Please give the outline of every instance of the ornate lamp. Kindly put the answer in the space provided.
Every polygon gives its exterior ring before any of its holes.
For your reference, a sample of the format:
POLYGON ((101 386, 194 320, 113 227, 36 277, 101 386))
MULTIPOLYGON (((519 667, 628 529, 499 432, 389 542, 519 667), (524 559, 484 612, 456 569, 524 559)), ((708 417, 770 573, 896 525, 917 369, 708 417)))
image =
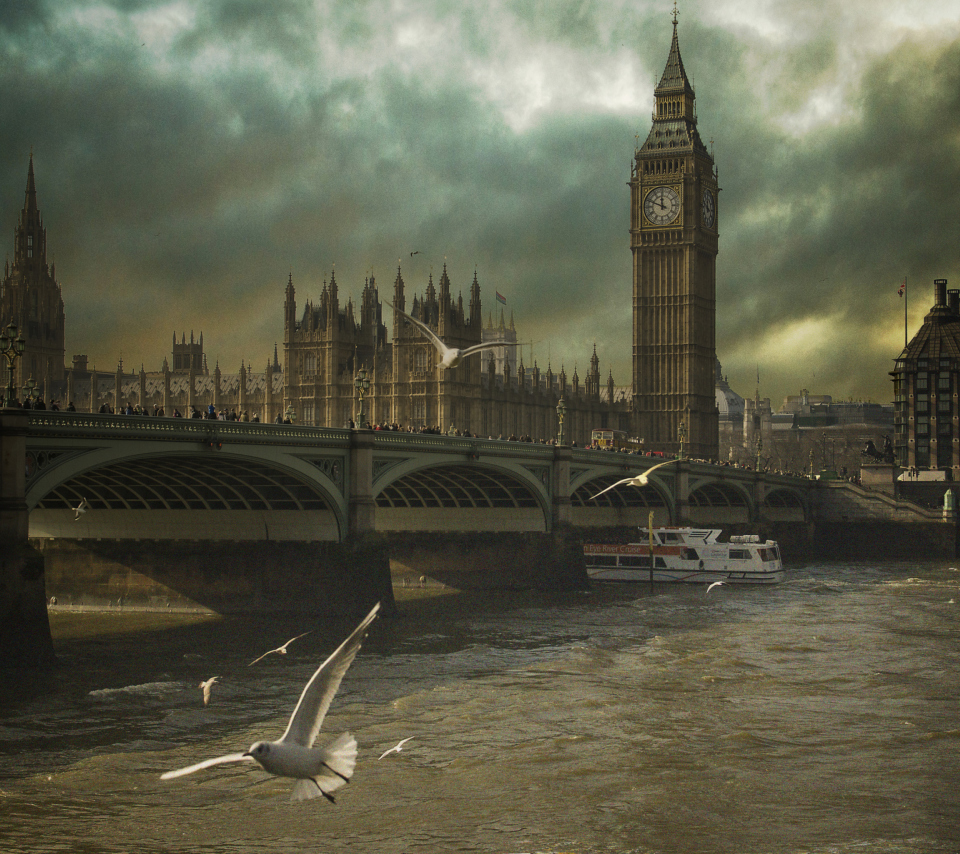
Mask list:
POLYGON ((292 424, 296 421, 296 412, 291 402, 286 408, 285 413, 285 417, 287 421, 292 424))
POLYGON ((686 428, 685 423, 682 419, 679 423, 677 431, 679 443, 679 454, 680 458, 684 458, 684 444, 686 437, 686 428))
POLYGON ((24 382, 24 399, 30 401, 32 405, 39 397, 39 387, 35 380, 31 377, 24 382))
POLYGON ((17 326, 12 321, 0 334, 0 353, 6 358, 8 366, 8 382, 5 393, 4 407, 12 407, 16 405, 16 390, 14 384, 14 367, 17 359, 21 357, 25 349, 25 341, 17 326))
POLYGON ((759 472, 760 470, 760 457, 763 446, 762 437, 758 432, 757 436, 756 449, 756 471, 759 472))
POLYGON ((556 408, 559 426, 558 435, 558 445, 563 445, 564 441, 563 425, 567 409, 563 396, 561 395, 556 408))
POLYGON ((357 429, 362 428, 365 417, 363 402, 365 393, 369 390, 370 384, 367 369, 361 366, 355 378, 355 385, 358 395, 358 403, 359 411, 357 421, 357 429))

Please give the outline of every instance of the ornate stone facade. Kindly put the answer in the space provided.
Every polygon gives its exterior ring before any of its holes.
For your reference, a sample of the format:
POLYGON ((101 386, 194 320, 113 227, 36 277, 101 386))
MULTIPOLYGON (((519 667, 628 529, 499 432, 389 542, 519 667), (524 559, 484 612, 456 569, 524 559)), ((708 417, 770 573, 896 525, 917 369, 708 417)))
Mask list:
POLYGON ((7 259, 3 278, 0 282, 0 323, 5 326, 12 321, 17 325, 25 341, 24 353, 17 363, 14 379, 15 387, 23 388, 25 381, 32 378, 46 396, 63 381, 65 349, 64 343, 65 319, 61 287, 57 280, 54 266, 48 266, 46 232, 37 202, 32 152, 28 168, 25 200, 14 235, 14 254, 12 266, 7 259))
POLYGON ((894 451, 899 466, 950 471, 954 480, 960 479, 960 290, 947 290, 947 280, 939 279, 934 281, 934 302, 920 329, 898 357, 891 375, 894 382, 894 451))
MULTIPOLYGON (((454 369, 439 369, 436 349, 415 326, 395 312, 390 330, 382 321, 383 307, 374 277, 366 279, 357 309, 351 300, 341 309, 335 273, 323 285, 318 302, 307 302, 299 313, 292 276, 287 283, 284 313, 284 409, 290 407, 299 422, 321 426, 340 426, 357 417, 356 374, 364 368, 370 383, 364 402, 365 419, 373 423, 399 424, 406 428, 468 431, 481 436, 528 436, 538 440, 556 438, 558 427, 557 405, 562 395, 566 406, 565 439, 587 444, 592 428, 612 426, 623 430, 629 426, 629 401, 621 389, 619 395, 611 375, 603 385, 595 349, 584 385, 575 372, 571 382, 565 373, 542 372, 536 364, 530 369, 507 358, 482 361, 480 355, 469 357, 454 369)), ((423 296, 414 296, 408 309, 404 279, 399 268, 393 285, 392 305, 428 324, 445 343, 462 349, 489 339, 490 331, 482 327, 481 287, 475 273, 466 309, 461 295, 454 301, 446 264, 436 286, 431 273, 423 296)), ((515 345, 516 331, 511 318, 510 335, 503 334, 506 345, 515 345)))
POLYGON ((681 61, 675 15, 671 48, 661 80, 655 90, 655 110, 650 134, 636 153, 631 176, 631 243, 634 260, 633 283, 633 403, 637 435, 645 437, 649 448, 671 452, 679 451, 681 422, 685 429, 686 449, 691 456, 711 459, 718 455, 718 422, 714 377, 715 364, 716 258, 718 251, 718 181, 712 157, 698 134, 694 92, 681 61))

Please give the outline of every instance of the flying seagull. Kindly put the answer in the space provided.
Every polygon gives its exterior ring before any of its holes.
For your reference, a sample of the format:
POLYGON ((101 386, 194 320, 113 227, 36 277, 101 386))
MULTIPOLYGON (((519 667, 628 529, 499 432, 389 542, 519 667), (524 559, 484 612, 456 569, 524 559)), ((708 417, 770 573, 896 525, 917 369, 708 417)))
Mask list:
POLYGON ((660 463, 635 476, 622 479, 609 486, 597 494, 592 496, 590 501, 609 491, 621 485, 629 485, 637 487, 641 487, 647 485, 650 474, 659 468, 670 464, 677 461, 673 459, 660 463))
POLYGON ((199 683, 199 687, 202 692, 204 705, 208 705, 211 694, 212 686, 220 677, 216 676, 199 683))
POLYGON ((296 779, 291 800, 308 800, 322 795, 331 802, 335 802, 332 793, 350 781, 357 758, 357 742, 349 732, 343 733, 325 748, 311 749, 323 720, 345 674, 360 648, 365 637, 380 608, 379 601, 354 631, 321 665, 304 688, 284 733, 279 740, 274 742, 258 741, 246 752, 212 758, 190 766, 161 774, 161 780, 169 780, 220 764, 255 762, 270 774, 296 779))
POLYGON ((473 345, 464 349, 449 347, 424 323, 392 305, 389 301, 385 301, 387 305, 418 327, 437 349, 441 357, 439 364, 441 368, 450 369, 457 367, 464 358, 482 350, 489 349, 502 346, 502 342, 489 342, 473 345))
POLYGON ((248 666, 251 666, 264 658, 268 655, 276 653, 279 654, 286 654, 287 650, 286 647, 296 640, 311 633, 308 631, 289 640, 279 647, 268 651, 251 662, 248 666))
POLYGON ((708 593, 715 587, 724 585, 726 583, 723 581, 715 581, 706 588, 706 592, 708 593))
POLYGON ((83 514, 86 513, 90 506, 85 496, 80 503, 75 509, 75 521, 78 521, 83 514))
POLYGON ((389 749, 382 754, 378 759, 381 760, 388 755, 393 752, 400 753, 404 744, 413 738, 413 736, 406 738, 402 740, 395 746, 389 749))

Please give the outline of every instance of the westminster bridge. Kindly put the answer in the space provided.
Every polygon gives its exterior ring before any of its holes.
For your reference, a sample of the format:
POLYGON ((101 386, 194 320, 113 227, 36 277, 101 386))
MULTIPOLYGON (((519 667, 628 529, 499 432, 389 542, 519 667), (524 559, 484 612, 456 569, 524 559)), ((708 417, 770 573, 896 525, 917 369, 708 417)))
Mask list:
POLYGON ((586 537, 636 537, 637 525, 687 524, 779 535, 791 528, 809 533, 817 525, 877 520, 927 525, 941 523, 941 514, 860 487, 680 459, 658 468, 643 487, 623 485, 596 496, 610 485, 663 462, 662 458, 523 442, 388 431, 331 429, 291 425, 6 409, 0 413, 0 531, 4 544, 4 600, 33 585, 28 611, 56 596, 59 602, 193 606, 216 609, 275 606, 309 608, 338 599, 345 609, 375 596, 392 601, 391 578, 489 582, 492 573, 521 586, 575 586, 584 583, 582 543, 586 537), (19 563, 10 544, 28 547, 19 563))

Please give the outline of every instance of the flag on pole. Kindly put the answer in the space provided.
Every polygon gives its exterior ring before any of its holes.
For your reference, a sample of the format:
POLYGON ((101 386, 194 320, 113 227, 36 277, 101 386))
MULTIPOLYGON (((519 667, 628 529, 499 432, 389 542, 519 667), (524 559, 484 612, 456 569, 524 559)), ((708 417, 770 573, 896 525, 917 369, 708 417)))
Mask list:
POLYGON ((906 289, 906 279, 905 277, 899 288, 898 293, 901 298, 903 297, 906 289))
POLYGON ((497 302, 498 302, 505 305, 507 301, 505 297, 497 291, 496 294, 496 298, 497 302))

